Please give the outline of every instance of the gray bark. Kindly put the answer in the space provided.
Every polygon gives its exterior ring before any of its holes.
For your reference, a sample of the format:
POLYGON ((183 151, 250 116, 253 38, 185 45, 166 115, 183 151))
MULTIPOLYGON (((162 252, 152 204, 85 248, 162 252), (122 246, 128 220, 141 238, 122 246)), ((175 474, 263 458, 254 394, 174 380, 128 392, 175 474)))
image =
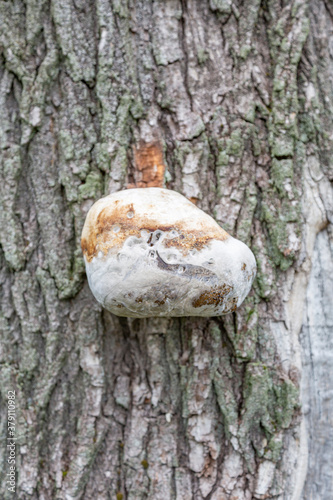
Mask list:
POLYGON ((332 281, 333 271, 333 255, 331 226, 329 230, 325 229, 318 234, 315 245, 312 268, 306 296, 306 305, 301 335, 302 355, 302 398, 306 429, 309 435, 308 446, 308 470, 303 495, 303 499, 329 498, 333 496, 333 478, 332 459, 333 437, 333 405, 332 390, 333 370, 332 355, 333 351, 332 340, 333 316, 333 285, 332 281))
POLYGON ((332 324, 332 187, 333 56, 332 51, 333 7, 329 0, 292 1, 224 0, 77 0, 1 1, 0 118, 1 178, 0 187, 1 338, 0 353, 2 499, 13 498, 4 480, 7 472, 7 391, 16 390, 17 480, 16 497, 22 499, 221 500, 228 499, 330 500, 332 496, 332 390, 332 371, 329 364, 332 324), (252 292, 238 312, 213 319, 121 319, 101 310, 88 289, 80 246, 80 236, 85 216, 92 203, 102 195, 124 188, 135 179, 134 149, 139 144, 161 144, 166 167, 165 186, 189 197, 233 235, 248 244, 257 257, 258 273, 252 292))

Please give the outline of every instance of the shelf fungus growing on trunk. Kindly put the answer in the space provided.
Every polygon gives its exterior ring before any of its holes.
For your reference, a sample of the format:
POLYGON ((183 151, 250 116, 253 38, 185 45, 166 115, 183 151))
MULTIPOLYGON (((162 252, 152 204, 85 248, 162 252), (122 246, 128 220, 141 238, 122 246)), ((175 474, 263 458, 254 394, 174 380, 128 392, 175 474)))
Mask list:
POLYGON ((234 311, 242 302, 250 290, 256 271, 256 263, 253 253, 246 245, 228 234, 210 217, 177 192, 154 187, 124 190, 99 199, 88 212, 82 234, 82 245, 89 284, 94 296, 106 309, 119 316, 143 318, 148 317, 179 316, 216 316, 234 311))

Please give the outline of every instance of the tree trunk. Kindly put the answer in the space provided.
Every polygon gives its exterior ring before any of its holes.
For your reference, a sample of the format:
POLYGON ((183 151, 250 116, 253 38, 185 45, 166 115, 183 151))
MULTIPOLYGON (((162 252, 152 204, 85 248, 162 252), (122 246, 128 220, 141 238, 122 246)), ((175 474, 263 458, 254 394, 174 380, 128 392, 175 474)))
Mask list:
POLYGON ((332 240, 332 158, 333 76, 332 50, 333 4, 328 0, 243 0, 39 0, 1 1, 2 55, 0 65, 1 210, 0 214, 1 346, 0 350, 2 499, 226 500, 231 499, 329 500, 333 497, 332 368, 333 287, 332 240), (222 317, 133 320, 114 316, 99 307, 87 285, 79 239, 87 210, 100 196, 128 187, 154 185, 147 168, 157 162, 159 181, 189 198, 254 251, 259 269, 253 290, 237 312, 222 317), (8 391, 15 391, 16 494, 8 490, 8 391))

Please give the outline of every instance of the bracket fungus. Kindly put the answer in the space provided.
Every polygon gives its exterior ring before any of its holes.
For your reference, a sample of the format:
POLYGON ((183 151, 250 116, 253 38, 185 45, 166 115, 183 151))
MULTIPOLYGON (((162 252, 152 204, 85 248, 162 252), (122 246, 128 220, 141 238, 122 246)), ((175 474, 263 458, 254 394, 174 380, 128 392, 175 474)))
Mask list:
POLYGON ((81 241, 89 284, 93 295, 106 309, 119 316, 142 318, 149 317, 192 316, 216 316, 234 311, 243 301, 250 290, 256 271, 256 263, 253 253, 245 244, 232 237, 209 216, 180 194, 171 190, 153 187, 125 190, 109 195, 97 201, 89 210, 83 229, 81 241))

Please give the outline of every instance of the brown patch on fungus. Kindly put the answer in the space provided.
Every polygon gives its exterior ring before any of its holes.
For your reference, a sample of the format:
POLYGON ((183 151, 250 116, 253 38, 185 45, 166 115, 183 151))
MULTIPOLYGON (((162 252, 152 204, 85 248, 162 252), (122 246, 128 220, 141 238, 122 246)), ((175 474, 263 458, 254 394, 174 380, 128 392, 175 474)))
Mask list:
POLYGON ((134 208, 133 203, 125 203, 117 200, 99 209, 98 203, 93 206, 88 217, 82 233, 81 246, 83 252, 88 262, 101 251, 105 256, 110 248, 120 248, 128 237, 132 236, 140 238, 142 230, 152 233, 158 230, 162 232, 167 232, 175 230, 178 235, 174 237, 166 236, 163 243, 168 248, 174 247, 180 250, 185 257, 193 249, 200 250, 213 239, 224 241, 229 237, 228 233, 212 220, 212 225, 201 228, 189 227, 187 220, 179 220, 175 226, 167 226, 160 223, 158 219, 158 213, 152 213, 148 215, 145 211, 138 212, 134 208))
POLYGON ((205 246, 213 239, 219 239, 223 241, 223 239, 221 238, 204 235, 198 231, 194 231, 190 233, 182 233, 177 237, 170 239, 164 239, 164 245, 169 248, 175 247, 182 251, 183 255, 187 254, 189 249, 195 249, 199 251, 205 246))
POLYGON ((163 298, 165 299, 157 300, 155 300, 154 303, 160 306, 165 304, 167 297, 163 298))
POLYGON ((231 291, 233 287, 224 283, 221 287, 217 287, 210 290, 204 292, 198 297, 192 301, 192 306, 196 308, 201 307, 205 305, 214 305, 219 306, 223 304, 226 295, 231 291))
POLYGON ((156 187, 163 187, 164 181, 165 166, 163 158, 163 151, 161 143, 159 141, 148 143, 141 141, 138 145, 133 148, 135 169, 133 173, 134 183, 128 184, 128 188, 137 187, 137 188, 156 187))
POLYGON ((245 271, 246 269, 246 265, 244 262, 241 268, 241 270, 245 271))

